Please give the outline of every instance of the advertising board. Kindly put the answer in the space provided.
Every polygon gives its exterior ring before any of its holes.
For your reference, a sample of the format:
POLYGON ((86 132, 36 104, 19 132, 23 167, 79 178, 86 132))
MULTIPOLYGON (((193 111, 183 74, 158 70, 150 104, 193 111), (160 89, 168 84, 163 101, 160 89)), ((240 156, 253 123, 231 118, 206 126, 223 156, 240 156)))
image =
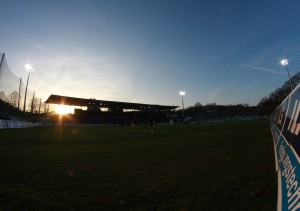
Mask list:
POLYGON ((291 210, 293 211, 300 210, 300 137, 300 85, 298 85, 291 93, 274 111, 270 118, 271 131, 273 136, 274 143, 275 159, 276 170, 278 174, 278 189, 277 210, 291 210))

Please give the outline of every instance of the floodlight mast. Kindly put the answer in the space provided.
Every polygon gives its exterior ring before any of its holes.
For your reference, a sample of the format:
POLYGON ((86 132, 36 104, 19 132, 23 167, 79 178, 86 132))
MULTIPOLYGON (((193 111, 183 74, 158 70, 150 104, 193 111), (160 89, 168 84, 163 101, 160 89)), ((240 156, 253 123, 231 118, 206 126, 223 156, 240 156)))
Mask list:
POLYGON ((25 64, 25 68, 26 72, 28 72, 27 82, 26 85, 25 94, 24 101, 23 112, 25 112, 26 108, 26 104, 27 90, 29 80, 30 76, 30 73, 33 72, 33 66, 32 68, 31 64, 25 64))
POLYGON ((181 91, 180 90, 179 95, 182 96, 182 101, 183 113, 182 117, 184 118, 184 103, 183 96, 185 95, 185 91, 181 91))
POLYGON ((280 62, 282 66, 285 66, 289 77, 289 80, 291 91, 293 90, 293 85, 292 87, 290 72, 288 66, 288 60, 286 59, 282 59, 280 62))

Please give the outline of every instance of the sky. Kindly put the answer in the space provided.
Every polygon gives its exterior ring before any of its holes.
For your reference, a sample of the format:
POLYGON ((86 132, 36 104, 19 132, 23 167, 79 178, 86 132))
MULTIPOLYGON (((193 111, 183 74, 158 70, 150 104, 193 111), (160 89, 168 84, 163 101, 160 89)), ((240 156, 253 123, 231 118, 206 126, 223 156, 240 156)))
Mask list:
POLYGON ((30 75, 29 88, 45 100, 52 94, 102 100, 181 106, 181 98, 178 91, 185 91, 184 102, 186 106, 192 106, 198 102, 202 104, 215 103, 223 105, 248 103, 252 107, 289 79, 286 69, 280 65, 280 60, 286 57, 289 61, 289 68, 292 76, 300 70, 300 1, 296 0, 195 0, 29 0, 0 0, 1 9, 0 18, 0 52, 5 53, 7 62, 13 73, 24 80, 28 77, 23 64, 29 63, 34 67, 34 73, 30 75))

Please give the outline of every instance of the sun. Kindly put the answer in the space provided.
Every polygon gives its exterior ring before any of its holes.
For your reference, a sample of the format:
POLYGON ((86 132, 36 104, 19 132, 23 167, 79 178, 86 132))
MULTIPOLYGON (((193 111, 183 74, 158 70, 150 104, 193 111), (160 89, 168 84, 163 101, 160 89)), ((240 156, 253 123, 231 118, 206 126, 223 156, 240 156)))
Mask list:
POLYGON ((68 114, 66 113, 71 113, 71 111, 70 106, 64 105, 56 105, 55 112, 61 115, 68 114))

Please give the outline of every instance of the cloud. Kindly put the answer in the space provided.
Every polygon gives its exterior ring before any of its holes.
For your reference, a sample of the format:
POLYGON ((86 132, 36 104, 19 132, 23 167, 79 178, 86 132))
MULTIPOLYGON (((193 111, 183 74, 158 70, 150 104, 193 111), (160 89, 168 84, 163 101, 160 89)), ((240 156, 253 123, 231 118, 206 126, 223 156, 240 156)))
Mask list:
POLYGON ((272 57, 273 57, 274 53, 281 49, 285 47, 285 45, 281 44, 276 44, 278 45, 273 45, 269 47, 264 49, 260 52, 259 52, 254 56, 248 60, 245 64, 247 66, 254 66, 258 64, 260 64, 266 60, 267 58, 272 57))
MULTIPOLYGON (((267 62, 269 65, 270 61, 274 64, 274 58, 278 57, 274 55, 277 55, 278 51, 285 47, 283 46, 285 45, 279 44, 278 45, 274 45, 270 47, 266 48, 260 52, 256 53, 258 54, 254 56, 247 61, 240 65, 236 65, 239 67, 245 69, 260 71, 266 72, 272 74, 286 74, 282 71, 280 71, 265 67, 267 62)), ((278 59, 278 63, 279 65, 279 61, 278 59)), ((275 64, 271 65, 273 66, 275 64)))
POLYGON ((41 50, 45 48, 44 47, 40 45, 34 45, 33 47, 41 50))
POLYGON ((282 71, 278 71, 267 68, 255 66, 256 67, 251 67, 251 69, 256 70, 267 72, 274 74, 287 74, 282 71))

